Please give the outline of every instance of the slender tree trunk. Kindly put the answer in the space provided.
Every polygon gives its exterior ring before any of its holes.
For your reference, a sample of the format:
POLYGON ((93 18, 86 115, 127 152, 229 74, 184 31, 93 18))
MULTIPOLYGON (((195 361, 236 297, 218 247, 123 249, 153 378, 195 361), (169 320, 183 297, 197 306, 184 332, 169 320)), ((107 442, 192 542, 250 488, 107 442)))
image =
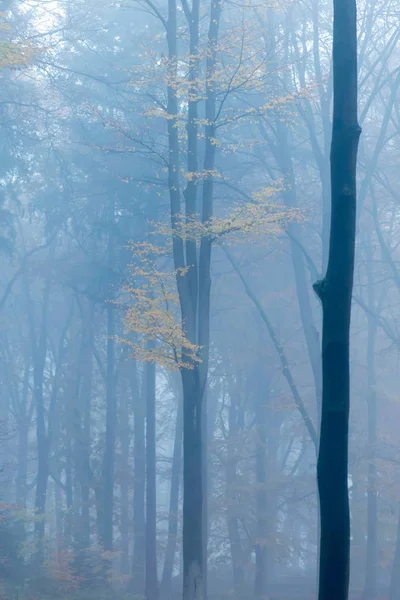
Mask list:
POLYGON ((86 559, 86 553, 90 546, 90 475, 90 449, 91 427, 91 409, 92 389, 93 367, 94 323, 95 305, 89 302, 84 313, 86 324, 86 342, 82 382, 82 386, 80 391, 81 401, 83 405, 83 419, 80 442, 80 452, 82 456, 80 464, 82 469, 80 474, 81 498, 81 517, 80 546, 84 562, 86 559))
POLYGON ((183 452, 184 460, 183 479, 184 483, 183 488, 184 495, 183 506, 183 600, 203 600, 204 589, 203 570, 203 503, 202 430, 201 426, 202 416, 202 401, 203 391, 199 379, 199 369, 195 366, 192 372, 187 369, 182 370, 184 405, 184 418, 183 425, 184 431, 183 452))
POLYGON ((363 582, 365 559, 365 491, 364 482, 357 469, 357 464, 351 472, 352 484, 350 500, 350 510, 352 539, 351 546, 352 584, 356 589, 361 589, 363 582))
POLYGON ((227 442, 226 491, 227 497, 227 505, 226 509, 227 517, 227 524, 232 566, 234 587, 237 598, 242 598, 244 593, 243 553, 237 513, 238 508, 237 495, 237 456, 236 452, 238 441, 239 430, 238 425, 237 404, 235 398, 235 392, 231 389, 231 402, 229 410, 229 436, 227 442))
MULTIPOLYGON (((372 316, 368 316, 368 345, 367 350, 368 392, 368 454, 369 458, 368 469, 367 510, 367 547, 365 576, 364 599, 375 598, 377 588, 378 542, 377 528, 378 520, 377 491, 377 471, 375 462, 377 434, 377 409, 375 363, 375 348, 377 332, 377 321, 372 316)), ((374 298, 374 283, 372 280, 371 267, 372 253, 370 250, 367 257, 368 265, 368 282, 369 304, 371 310, 374 310, 375 303, 374 298)), ((369 250, 371 249, 370 242, 372 241, 369 239, 369 250)))
MULTIPOLYGON (((27 488, 28 462, 28 447, 29 427, 31 419, 30 411, 28 405, 28 395, 30 375, 30 361, 27 354, 25 357, 25 368, 21 399, 21 413, 18 430, 18 456, 16 482, 16 503, 20 510, 25 512, 27 499, 27 488)), ((25 528, 23 525, 23 537, 25 528)))
POLYGON ((26 486, 27 482, 28 464, 28 439, 29 427, 26 414, 24 414, 19 425, 18 432, 18 458, 16 482, 16 502, 18 509, 24 511, 26 510, 27 492, 26 486))
POLYGON ((37 340, 36 335, 32 304, 28 279, 28 274, 25 274, 25 283, 27 299, 27 308, 31 341, 33 367, 34 399, 36 415, 36 433, 38 462, 35 505, 36 518, 35 525, 36 562, 38 567, 43 566, 44 554, 45 511, 47 487, 49 474, 48 457, 48 438, 46 430, 43 388, 43 375, 47 350, 47 322, 51 283, 50 276, 45 283, 42 306, 39 339, 37 340))
POLYGON ((333 54, 334 104, 331 155, 331 179, 332 203, 329 257, 327 270, 324 280, 315 284, 314 288, 321 300, 323 311, 323 337, 322 342, 323 388, 322 414, 317 472, 320 503, 321 534, 319 584, 319 600, 347 600, 349 581, 350 527, 348 488, 348 425, 350 396, 349 343, 352 289, 353 285, 356 211, 356 162, 360 129, 357 119, 357 55, 356 0, 334 0, 333 54))
POLYGON ((55 484, 54 487, 55 509, 56 527, 56 540, 57 556, 58 564, 61 564, 62 557, 63 541, 63 520, 62 501, 62 497, 61 490, 59 485, 55 484))
POLYGON ((258 402, 256 408, 256 428, 257 432, 256 447, 256 504, 257 518, 255 548, 255 556, 256 560, 255 569, 255 586, 254 590, 256 598, 267 598, 267 570, 268 536, 267 513, 266 515, 267 505, 266 476, 267 458, 267 440, 266 429, 267 425, 266 398, 258 398, 258 402))
MULTIPOLYGON (((103 543, 104 549, 108 555, 107 559, 109 562, 108 568, 111 569, 112 565, 112 560, 111 555, 113 548, 113 527, 114 505, 114 479, 115 457, 115 446, 117 415, 115 387, 115 307, 110 301, 107 306, 107 362, 106 385, 106 445, 105 449, 103 470, 104 484, 103 543)), ((108 264, 110 283, 112 282, 112 271, 114 267, 114 241, 112 233, 110 233, 108 244, 108 264)), ((113 298, 113 293, 110 285, 110 290, 108 290, 113 298)))
POLYGON ((72 548, 72 533, 73 529, 72 525, 73 513, 72 509, 73 507, 73 468, 72 429, 73 431, 72 422, 72 410, 67 409, 67 417, 69 422, 67 425, 67 440, 66 457, 65 474, 66 482, 65 480, 66 503, 66 514, 64 522, 65 527, 64 534, 67 548, 72 548))
POLYGON ((137 366, 135 360, 131 368, 131 390, 134 412, 134 487, 133 510, 133 556, 131 590, 138 595, 143 595, 145 590, 145 554, 146 550, 145 541, 145 473, 146 469, 145 450, 145 415, 146 411, 143 393, 139 394, 137 378, 137 366))
POLYGON ((202 423, 201 427, 202 433, 202 474, 203 496, 203 511, 202 515, 203 531, 203 555, 204 559, 203 578, 203 600, 207 600, 208 592, 208 547, 209 525, 209 514, 208 507, 210 486, 209 477, 209 454, 208 450, 209 446, 208 407, 208 385, 206 384, 202 401, 202 423))
POLYGON ((121 572, 125 577, 129 572, 129 542, 130 538, 129 523, 129 481, 130 477, 129 462, 130 438, 129 415, 129 404, 128 400, 127 379, 124 372, 124 376, 121 380, 120 385, 120 425, 119 430, 121 457, 121 476, 120 491, 121 497, 120 502, 121 506, 120 523, 120 527, 121 545, 120 549, 121 555, 121 572))
POLYGON ((161 589, 163 598, 169 598, 171 591, 171 585, 175 559, 177 541, 178 525, 179 499, 179 492, 181 475, 182 459, 183 420, 182 394, 179 393, 176 421, 171 475, 170 488, 169 518, 168 525, 168 537, 162 576, 161 589))
POLYGON ((157 600, 158 594, 157 553, 157 535, 156 526, 157 522, 156 505, 156 397, 156 364, 148 362, 145 366, 146 398, 146 569, 145 592, 147 600, 157 600))

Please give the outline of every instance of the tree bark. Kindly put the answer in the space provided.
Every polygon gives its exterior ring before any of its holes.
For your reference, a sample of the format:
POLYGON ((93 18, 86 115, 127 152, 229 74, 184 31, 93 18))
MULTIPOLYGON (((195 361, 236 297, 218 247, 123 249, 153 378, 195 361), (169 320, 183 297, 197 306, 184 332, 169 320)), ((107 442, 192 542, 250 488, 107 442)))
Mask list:
POLYGON ((105 568, 109 571, 106 575, 107 578, 111 577, 113 542, 114 491, 115 447, 117 416, 117 412, 115 386, 115 308, 112 302, 113 297, 112 284, 112 273, 114 266, 115 242, 112 231, 110 232, 108 242, 108 265, 110 289, 109 288, 110 299, 107 305, 107 361, 106 384, 106 433, 105 448, 103 468, 104 490, 103 503, 103 547, 106 554, 105 568))
POLYGON ((234 587, 237 598, 242 598, 244 593, 244 583, 243 554, 242 543, 240 535, 238 515, 237 486, 237 448, 239 431, 238 422, 238 408, 236 398, 235 390, 231 388, 230 395, 229 420, 229 436, 227 440, 226 481, 226 487, 227 505, 226 509, 227 519, 227 526, 231 557, 233 580, 234 587))
POLYGON ((266 409, 267 398, 262 397, 258 397, 255 409, 256 422, 256 505, 257 517, 255 551, 255 586, 254 590, 256 598, 267 598, 267 560, 268 544, 267 507, 267 493, 266 488, 267 466, 267 407, 266 409))
POLYGON ((94 325, 95 305, 91 302, 87 308, 86 331, 86 342, 81 393, 81 401, 83 405, 83 415, 82 432, 80 442, 81 446, 80 451, 82 455, 81 464, 82 470, 80 474, 81 484, 81 520, 80 547, 84 554, 90 548, 90 481, 89 477, 90 467, 90 460, 91 418, 92 383, 93 375, 93 356, 94 334, 94 325))
POLYGON ((121 558, 121 572, 124 577, 129 573, 129 541, 130 537, 129 524, 129 460, 130 438, 129 415, 129 407, 127 383, 126 373, 121 379, 120 384, 120 416, 119 437, 120 441, 121 463, 120 467, 121 475, 120 492, 121 496, 120 503, 121 507, 120 512, 120 534, 121 544, 120 548, 121 558))
POLYGON ((348 486, 348 426, 350 397, 349 340, 354 267, 356 214, 356 162, 360 129, 357 118, 357 55, 356 0, 334 0, 333 55, 334 104, 331 152, 331 222, 329 256, 327 270, 324 280, 313 285, 322 303, 323 313, 322 359, 323 369, 323 385, 322 414, 317 472, 320 503, 321 533, 319 576, 319 600, 347 600, 349 583, 350 525, 348 486))
POLYGON ((145 554, 146 550, 145 543, 145 473, 146 469, 145 448, 145 415, 146 411, 143 393, 139 395, 136 361, 131 370, 131 378, 130 380, 132 399, 134 410, 134 486, 133 509, 133 556, 131 590, 138 595, 143 595, 145 590, 145 554))
POLYGON ((48 459, 48 437, 46 432, 44 398, 43 391, 43 375, 47 350, 47 323, 51 284, 50 275, 45 282, 43 296, 39 334, 37 338, 33 307, 27 270, 24 270, 24 284, 26 296, 32 357, 34 390, 33 394, 36 414, 36 434, 38 461, 35 506, 36 517, 35 526, 35 561, 38 568, 43 565, 44 557, 45 509, 47 488, 49 472, 48 459))
MULTIPOLYGON (((375 462, 377 435, 377 408, 375 362, 375 350, 377 331, 377 321, 369 314, 368 319, 367 373, 368 383, 367 401, 368 409, 368 477, 367 500, 367 546, 364 593, 364 599, 375 598, 377 589, 378 541, 377 529, 378 519, 377 486, 377 470, 375 462)), ((372 311, 375 309, 374 287, 371 270, 372 266, 372 255, 371 242, 369 238, 367 260, 369 305, 372 311)))
POLYGON ((179 392, 176 421, 173 454, 171 475, 168 532, 168 537, 163 570, 161 586, 162 596, 165 598, 169 598, 171 590, 171 585, 176 551, 178 527, 179 493, 181 475, 182 459, 183 417, 182 396, 179 392))
POLYGON ((157 522, 156 503, 156 395, 156 363, 148 362, 145 366, 146 398, 146 569, 145 590, 146 600, 157 600, 158 594, 157 555, 157 535, 156 526, 157 522))
MULTIPOLYGON (((167 31, 168 53, 168 81, 167 100, 169 156, 168 179, 174 265, 184 334, 191 343, 199 348, 200 363, 183 348, 181 371, 184 403, 183 428, 184 432, 183 447, 184 467, 183 506, 183 600, 205 600, 204 528, 203 479, 203 441, 202 428, 204 397, 207 382, 209 353, 209 333, 212 235, 206 232, 201 236, 199 257, 195 243, 190 242, 186 249, 182 235, 178 123, 177 68, 177 11, 176 0, 168 0, 168 20, 164 22, 167 31)), ((216 101, 215 78, 217 43, 222 0, 212 0, 211 5, 206 72, 206 118, 203 192, 202 221, 206 229, 213 214, 213 173, 215 157, 215 105, 216 101)), ((196 142, 190 149, 190 153, 197 150, 197 134, 194 127, 195 105, 190 97, 191 120, 188 124, 191 142, 196 142)), ((187 218, 192 214, 195 195, 185 194, 187 218)), ((189 19, 196 21, 196 15, 183 3, 184 9, 189 19)), ((191 36, 191 52, 196 44, 196 36, 191 36)), ((195 163, 195 156, 191 155, 191 170, 195 163)), ((194 2, 192 10, 197 10, 198 4, 194 2)))

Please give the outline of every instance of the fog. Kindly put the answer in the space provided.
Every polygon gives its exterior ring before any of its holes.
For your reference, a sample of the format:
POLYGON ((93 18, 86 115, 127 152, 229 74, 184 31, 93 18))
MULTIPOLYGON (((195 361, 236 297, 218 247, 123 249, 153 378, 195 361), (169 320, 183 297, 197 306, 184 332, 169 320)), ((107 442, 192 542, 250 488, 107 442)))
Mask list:
MULTIPOLYGON (((282 2, 250 0, 1 0, 0 31, 0 596, 3 600, 181 599, 190 600, 310 599, 317 597, 320 529, 317 481, 317 459, 324 402, 321 351, 323 311, 312 285, 324 277, 329 259, 331 200, 330 162, 333 104, 333 6, 324 0, 282 2)), ((358 0, 358 119, 362 132, 358 149, 355 265, 350 338, 350 430, 347 478, 350 507, 350 598, 400 600, 400 407, 399 396, 400 302, 399 3, 391 0, 358 0)), ((344 449, 341 439, 330 436, 332 465, 344 449)), ((332 492, 333 506, 344 498, 332 492)), ((320 468, 330 477, 329 461, 320 468)))

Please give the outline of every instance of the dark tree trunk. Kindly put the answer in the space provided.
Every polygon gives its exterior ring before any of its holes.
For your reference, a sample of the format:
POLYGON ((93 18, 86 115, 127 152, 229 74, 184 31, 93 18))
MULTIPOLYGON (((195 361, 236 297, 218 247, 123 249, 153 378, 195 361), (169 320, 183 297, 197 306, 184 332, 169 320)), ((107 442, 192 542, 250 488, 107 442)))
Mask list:
POLYGON ((199 369, 195 366, 192 371, 186 369, 182 370, 184 406, 184 418, 183 422, 184 436, 183 445, 184 449, 183 490, 184 495, 183 506, 183 600, 203 600, 204 595, 203 564, 203 506, 202 431, 201 425, 202 419, 202 401, 203 391, 199 379, 199 369))
POLYGON ((157 555, 157 535, 156 526, 157 522, 156 505, 156 392, 156 368, 155 363, 148 362, 145 366, 146 406, 146 567, 145 594, 147 600, 156 600, 158 596, 157 555))
POLYGON ((350 523, 348 489, 348 426, 350 397, 349 346, 351 303, 353 284, 355 241, 356 203, 356 162, 360 129, 357 119, 357 51, 356 0, 334 0, 333 53, 334 101, 331 155, 331 180, 332 202, 329 256, 327 270, 324 280, 315 284, 314 288, 322 302, 323 314, 322 358, 323 368, 323 389, 322 414, 317 472, 320 503, 321 527, 319 586, 319 600, 347 600, 349 581, 350 523))
POLYGON ((162 576, 161 589, 163 598, 170 598, 172 577, 175 560, 178 528, 179 494, 182 462, 183 415, 182 396, 179 392, 176 421, 170 487, 169 519, 168 524, 168 537, 162 576))

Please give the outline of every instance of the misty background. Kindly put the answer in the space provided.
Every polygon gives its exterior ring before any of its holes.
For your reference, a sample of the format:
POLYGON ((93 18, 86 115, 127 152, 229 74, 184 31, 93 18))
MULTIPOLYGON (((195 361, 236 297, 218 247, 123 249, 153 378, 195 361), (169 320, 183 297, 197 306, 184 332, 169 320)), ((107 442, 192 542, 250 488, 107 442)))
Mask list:
MULTIPOLYGON (((131 598, 145 595, 146 560, 151 562, 155 587, 146 589, 147 600, 178 598, 182 590, 182 388, 179 370, 196 349, 182 334, 172 250, 170 199, 177 187, 168 172, 173 134, 182 197, 198 192, 197 209, 185 224, 196 245, 204 234, 198 218, 211 179, 215 215, 207 235, 212 236, 210 338, 203 445, 209 597, 308 598, 315 595, 318 551, 318 503, 315 473, 321 394, 320 352, 321 308, 311 285, 324 274, 328 254, 330 198, 329 161, 332 101, 332 9, 324 0, 270 2, 221 0, 218 4, 219 29, 212 39, 216 0, 199 2, 197 43, 194 50, 188 1, 175 2, 176 31, 171 30, 171 6, 162 0, 123 0, 119 2, 2 0, 0 23, 0 513, 0 593, 2 598, 131 598), (172 85, 166 35, 176 46, 176 72, 172 85), (197 146, 190 147, 192 125, 197 127, 197 146), (177 105, 171 127, 171 96, 177 105), (215 107, 210 134, 210 99, 215 107)), ((359 69, 359 117, 363 132, 359 147, 357 239, 351 342, 352 393, 350 442, 351 592, 366 598, 385 597, 390 586, 400 596, 400 535, 396 552, 400 499, 399 391, 400 231, 399 159, 400 7, 398 1, 362 0, 358 3, 359 69)))

